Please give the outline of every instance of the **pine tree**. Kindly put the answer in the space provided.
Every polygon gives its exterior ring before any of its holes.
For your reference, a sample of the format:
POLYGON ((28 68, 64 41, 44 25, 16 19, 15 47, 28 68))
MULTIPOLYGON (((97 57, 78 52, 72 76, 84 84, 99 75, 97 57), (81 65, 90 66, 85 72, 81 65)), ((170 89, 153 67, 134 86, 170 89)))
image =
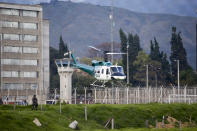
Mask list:
MULTIPOLYGON (((158 76, 158 81, 161 81, 166 82, 168 83, 162 83, 165 84, 169 83, 170 79, 169 74, 170 76, 170 68, 169 61, 168 63, 166 52, 165 54, 162 50, 160 53, 160 49, 159 44, 156 39, 155 37, 154 40, 154 44, 151 39, 150 46, 150 58, 154 61, 156 61, 160 63, 161 65, 160 74, 158 76)), ((159 70, 155 68, 155 72, 157 73, 158 71, 159 70)))
POLYGON ((151 50, 150 54, 150 58, 153 60, 161 62, 161 56, 162 58, 161 53, 159 47, 160 49, 159 44, 156 39, 155 37, 154 39, 154 45, 151 39, 151 45, 150 46, 151 50))
POLYGON ((66 43, 65 45, 64 42, 62 38, 62 36, 60 36, 59 49, 59 57, 62 58, 64 57, 64 53, 68 52, 68 48, 66 43))
POLYGON ((176 31, 176 27, 172 27, 172 32, 171 43, 170 41, 171 45, 171 57, 170 55, 171 66, 172 76, 174 84, 177 79, 177 60, 179 60, 179 63, 180 67, 179 65, 180 72, 186 70, 191 67, 188 64, 187 59, 187 55, 185 49, 184 49, 182 40, 181 36, 181 32, 180 31, 177 35, 176 31))
MULTIPOLYGON (((121 52, 127 52, 127 37, 125 33, 124 33, 122 29, 120 29, 119 34, 120 34, 121 46, 121 52)), ((122 57, 122 62, 125 74, 127 71, 126 69, 128 68, 126 68, 127 62, 127 56, 123 54, 122 57)))
POLYGON ((137 57, 139 52, 141 49, 140 44, 140 40, 138 35, 137 34, 134 36, 130 33, 128 37, 129 45, 129 68, 130 82, 134 85, 136 84, 134 78, 135 72, 136 74, 136 69, 133 64, 137 57))

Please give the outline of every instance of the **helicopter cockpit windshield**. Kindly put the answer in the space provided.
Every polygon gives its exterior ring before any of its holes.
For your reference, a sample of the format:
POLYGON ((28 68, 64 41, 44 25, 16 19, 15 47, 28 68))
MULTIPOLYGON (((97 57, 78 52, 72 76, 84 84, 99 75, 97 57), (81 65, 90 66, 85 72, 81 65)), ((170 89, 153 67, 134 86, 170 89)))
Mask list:
POLYGON ((112 74, 116 73, 120 73, 124 74, 123 69, 121 66, 113 66, 115 67, 110 67, 111 69, 112 74))

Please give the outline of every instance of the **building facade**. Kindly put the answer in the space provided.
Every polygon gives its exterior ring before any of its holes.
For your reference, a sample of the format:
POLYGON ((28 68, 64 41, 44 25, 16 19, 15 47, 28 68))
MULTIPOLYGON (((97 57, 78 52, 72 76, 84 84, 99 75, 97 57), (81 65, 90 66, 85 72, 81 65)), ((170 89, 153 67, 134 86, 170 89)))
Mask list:
POLYGON ((42 11, 42 7, 39 5, 24 5, 14 4, 0 3, 0 31, 1 59, 0 63, 1 67, 1 96, 3 99, 8 98, 8 102, 27 100, 30 104, 33 95, 36 94, 40 104, 40 102, 44 103, 44 102, 47 97, 49 86, 49 23, 47 20, 43 20, 42 11))

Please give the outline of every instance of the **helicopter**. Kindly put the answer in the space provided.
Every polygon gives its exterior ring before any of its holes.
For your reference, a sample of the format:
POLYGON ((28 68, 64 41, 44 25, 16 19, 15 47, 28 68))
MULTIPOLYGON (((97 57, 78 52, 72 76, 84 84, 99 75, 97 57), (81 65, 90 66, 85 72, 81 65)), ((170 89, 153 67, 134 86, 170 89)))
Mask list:
MULTIPOLYGON (((94 60, 93 59, 91 67, 90 65, 88 65, 79 63, 76 59, 73 53, 72 52, 68 52, 63 55, 65 56, 69 55, 69 59, 70 57, 72 60, 72 62, 70 64, 71 66, 81 70, 85 72, 86 72, 92 76, 96 79, 91 85, 96 87, 97 86, 101 87, 105 87, 105 83, 111 80, 122 80, 126 79, 126 75, 124 74, 123 67, 121 66, 116 65, 112 65, 112 63, 107 59, 107 55, 118 54, 127 54, 125 53, 112 53, 107 51, 103 51, 92 46, 89 46, 89 48, 91 48, 97 51, 105 53, 104 54, 104 61, 100 61, 94 60), (102 82, 102 85, 98 85, 95 83, 99 81, 102 82)), ((60 64, 60 62, 55 62, 58 64, 60 64)), ((68 64, 64 62, 63 62, 62 64, 68 64)))

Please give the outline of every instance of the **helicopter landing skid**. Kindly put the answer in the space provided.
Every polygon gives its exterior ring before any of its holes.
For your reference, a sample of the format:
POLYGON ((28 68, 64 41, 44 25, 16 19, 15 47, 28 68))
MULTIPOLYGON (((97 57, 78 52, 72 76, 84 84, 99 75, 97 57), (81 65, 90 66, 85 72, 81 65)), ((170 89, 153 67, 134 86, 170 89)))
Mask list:
POLYGON ((121 87, 126 87, 126 85, 122 82, 124 81, 118 81, 112 80, 114 81, 111 81, 112 86, 121 87))
POLYGON ((106 81, 103 81, 102 85, 100 85, 95 83, 99 80, 94 81, 92 84, 89 84, 94 87, 103 87, 104 89, 106 81))

